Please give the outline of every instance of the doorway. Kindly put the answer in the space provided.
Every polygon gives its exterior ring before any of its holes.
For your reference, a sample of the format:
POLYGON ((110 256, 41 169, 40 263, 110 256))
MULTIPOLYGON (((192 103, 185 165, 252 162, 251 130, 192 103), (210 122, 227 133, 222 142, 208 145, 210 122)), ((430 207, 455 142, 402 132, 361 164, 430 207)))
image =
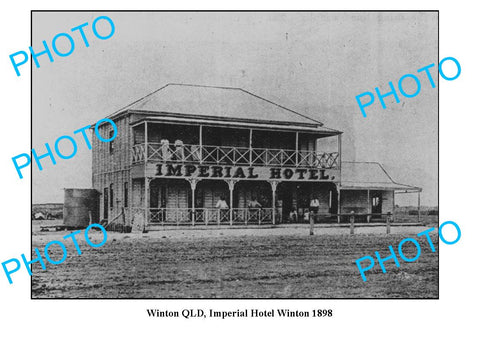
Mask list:
POLYGON ((109 204, 109 188, 104 188, 103 199, 104 206, 103 213, 103 219, 108 220, 109 204))
POLYGON ((290 222, 297 222, 297 211, 296 207, 294 203, 294 188, 292 183, 286 183, 284 182, 279 185, 277 201, 281 207, 282 215, 281 223, 290 222), (292 211, 294 213, 291 215, 292 211))
POLYGON ((381 214, 382 212, 382 193, 380 192, 374 192, 373 191, 371 200, 371 204, 372 210, 371 208, 372 214, 381 214))

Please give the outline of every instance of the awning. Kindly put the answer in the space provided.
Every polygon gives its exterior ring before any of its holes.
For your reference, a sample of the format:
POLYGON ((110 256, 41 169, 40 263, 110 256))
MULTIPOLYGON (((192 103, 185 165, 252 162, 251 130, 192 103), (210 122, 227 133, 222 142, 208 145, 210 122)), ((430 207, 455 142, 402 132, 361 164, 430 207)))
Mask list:
POLYGON ((397 183, 392 179, 381 165, 381 164, 374 162, 356 162, 342 161, 341 166, 341 178, 340 189, 347 190, 392 190, 398 192, 421 192, 422 188, 409 185, 397 183))

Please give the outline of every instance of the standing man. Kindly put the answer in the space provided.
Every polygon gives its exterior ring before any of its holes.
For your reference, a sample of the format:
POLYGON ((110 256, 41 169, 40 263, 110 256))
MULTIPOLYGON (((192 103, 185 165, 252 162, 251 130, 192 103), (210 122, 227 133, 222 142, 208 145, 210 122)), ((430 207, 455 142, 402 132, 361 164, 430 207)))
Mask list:
POLYGON ((224 221, 225 221, 226 217, 229 207, 226 201, 224 196, 220 196, 220 198, 217 202, 216 204, 216 208, 219 209, 219 220, 224 221))
POLYGON ((248 203, 248 208, 256 209, 261 208, 262 208, 262 206, 258 201, 256 197, 257 196, 252 196, 252 201, 251 199, 248 203))
POLYGON ((310 235, 313 235, 313 230, 315 217, 317 216, 320 205, 320 203, 317 195, 315 194, 310 202, 309 212, 310 228, 310 235))
POLYGON ((261 210, 262 206, 257 200, 256 196, 252 196, 252 198, 248 203, 248 208, 249 208, 248 212, 249 216, 248 215, 247 219, 249 222, 251 218, 253 215, 255 220, 255 216, 257 221, 259 221, 261 218, 261 210))

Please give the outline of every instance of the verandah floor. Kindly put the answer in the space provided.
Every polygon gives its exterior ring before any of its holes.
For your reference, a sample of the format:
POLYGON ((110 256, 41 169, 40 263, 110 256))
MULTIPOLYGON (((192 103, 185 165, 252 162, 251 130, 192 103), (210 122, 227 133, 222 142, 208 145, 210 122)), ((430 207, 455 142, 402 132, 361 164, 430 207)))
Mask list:
MULTIPOLYGON (((274 224, 250 224, 246 225, 242 224, 236 224, 232 225, 226 224, 213 224, 209 225, 197 224, 192 226, 191 224, 157 224, 153 223, 146 226, 146 231, 175 230, 203 230, 226 229, 265 229, 288 228, 310 228, 310 224, 306 223, 278 224, 272 225, 274 224)), ((313 228, 350 228, 350 223, 316 223, 313 228)), ((372 222, 370 223, 355 223, 355 228, 372 227, 386 227, 386 222, 372 222)), ((397 223, 393 222, 390 227, 418 227, 426 225, 422 222, 397 223)))

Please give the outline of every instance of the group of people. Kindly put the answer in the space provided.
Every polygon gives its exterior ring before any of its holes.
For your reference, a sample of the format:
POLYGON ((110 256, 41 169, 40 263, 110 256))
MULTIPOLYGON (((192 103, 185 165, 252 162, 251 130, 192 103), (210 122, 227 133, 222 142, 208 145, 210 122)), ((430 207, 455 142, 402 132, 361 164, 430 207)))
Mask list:
MULTIPOLYGON (((262 208, 261 202, 260 204, 255 196, 253 196, 251 200, 249 200, 247 205, 249 209, 257 209, 262 208)), ((220 198, 217 202, 215 207, 218 209, 222 210, 223 209, 229 209, 228 203, 226 201, 224 196, 220 196, 220 198)))
MULTIPOLYGON (((320 206, 320 202, 317 196, 314 196, 310 202, 308 211, 305 211, 302 218, 306 221, 310 221, 310 219, 315 217, 318 213, 320 206)), ((262 205, 255 196, 252 196, 252 199, 248 201, 247 207, 252 210, 257 209, 261 209, 262 205)), ((224 196, 221 196, 217 202, 215 207, 220 210, 228 210, 229 206, 226 201, 224 196)), ((289 213, 289 222, 298 222, 298 213, 296 208, 292 207, 291 211, 289 213)))
POLYGON ((166 161, 174 159, 183 159, 184 157, 184 145, 182 140, 177 139, 174 144, 174 150, 171 150, 170 143, 168 139, 162 139, 160 142, 161 155, 164 161, 166 161))
POLYGON ((174 142, 173 148, 172 148, 168 139, 161 139, 160 143, 160 147, 162 160, 167 161, 173 160, 174 161, 183 161, 187 160, 186 155, 192 160, 196 160, 196 161, 200 160, 200 146, 194 145, 189 146, 184 144, 182 140, 178 139, 174 142), (188 146, 187 153, 185 150, 188 146))
MULTIPOLYGON (((303 219, 306 221, 310 221, 310 218, 314 218, 318 213, 320 206, 320 202, 317 196, 314 196, 310 202, 309 208, 307 212, 306 210, 303 215, 303 219)), ((289 213, 289 222, 297 222, 298 220, 298 213, 296 208, 294 207, 293 206, 289 213)))
MULTIPOLYGON (((254 214, 259 211, 257 210, 262 208, 262 206, 255 196, 253 196, 251 200, 249 200, 247 205, 249 210, 250 216, 249 218, 260 218, 259 214, 254 214)), ((220 217, 222 221, 226 220, 227 216, 226 212, 229 210, 229 206, 227 202, 226 201, 224 196, 220 196, 219 200, 217 202, 215 207, 220 210, 220 217)))

